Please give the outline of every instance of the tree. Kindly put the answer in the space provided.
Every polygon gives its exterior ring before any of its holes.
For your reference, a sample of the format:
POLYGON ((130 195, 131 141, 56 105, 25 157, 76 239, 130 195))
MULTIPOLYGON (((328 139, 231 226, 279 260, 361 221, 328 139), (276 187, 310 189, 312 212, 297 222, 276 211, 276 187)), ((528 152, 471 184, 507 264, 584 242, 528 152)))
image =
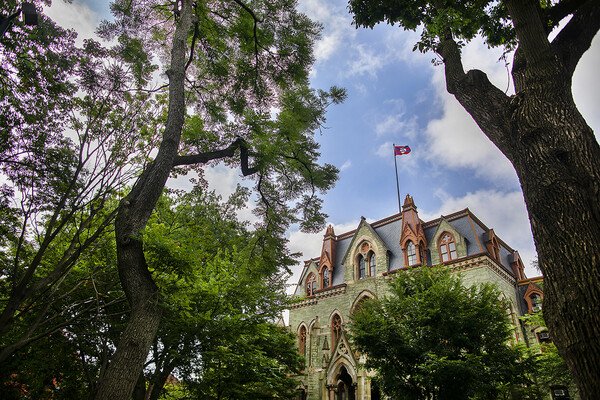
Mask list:
POLYGON ((163 311, 161 292, 149 270, 144 254, 142 232, 163 190, 166 181, 176 167, 213 163, 223 160, 231 166, 240 166, 243 175, 255 180, 260 203, 256 212, 264 218, 262 228, 271 235, 282 235, 288 224, 301 221, 302 228, 314 230, 323 224, 317 193, 331 187, 338 172, 332 165, 317 165, 318 147, 311 136, 324 120, 325 107, 331 102, 340 102, 346 94, 340 89, 316 93, 308 87, 308 69, 312 60, 312 44, 318 34, 318 27, 295 9, 295 2, 291 0, 243 2, 239 0, 205 3, 186 0, 171 2, 126 0, 113 3, 114 22, 101 25, 100 32, 106 38, 137 44, 137 54, 149 54, 150 50, 159 52, 167 64, 168 106, 164 123, 155 127, 162 132, 160 147, 119 206, 115 226, 119 275, 131 309, 130 319, 110 363, 99 385, 97 399, 129 399, 159 327, 163 311), (276 118, 271 118, 272 108, 279 108, 276 118))
POLYGON ((520 180, 545 283, 544 313, 559 352, 567 362, 583 398, 593 399, 600 390, 600 336, 598 332, 598 316, 600 312, 600 205, 600 148, 592 130, 578 111, 571 94, 571 80, 578 62, 589 47, 600 26, 600 4, 596 1, 554 1, 518 0, 463 2, 443 1, 425 1, 349 0, 356 26, 371 27, 383 21, 412 30, 422 28, 421 39, 414 48, 437 53, 444 65, 447 89, 469 113, 481 129, 512 163, 520 180), (477 35, 483 36, 489 46, 504 46, 507 52, 514 51, 511 73, 515 89, 515 95, 508 95, 490 83, 485 73, 479 70, 464 71, 461 61, 461 47, 477 35), (571 17, 552 40, 550 35, 567 16, 571 17))
POLYGON ((520 348, 510 347, 506 345, 511 336, 511 327, 507 317, 505 304, 499 300, 500 292, 490 285, 464 287, 458 275, 442 268, 420 267, 399 272, 391 283, 390 295, 383 299, 366 301, 353 315, 350 330, 353 342, 358 350, 367 356, 365 367, 375 369, 377 382, 385 394, 400 399, 444 399, 497 398, 502 385, 526 383, 527 362, 520 362, 523 354, 520 348))
POLYGON ((283 398, 295 389, 297 383, 287 376, 300 368, 300 357, 292 334, 273 324, 290 300, 285 291, 288 273, 285 267, 294 264, 283 241, 273 236, 264 247, 256 244, 265 240, 265 232, 249 230, 247 225, 236 218, 235 212, 246 203, 248 192, 241 188, 224 204, 213 194, 197 187, 188 194, 162 197, 144 232, 146 258, 153 275, 165 298, 163 318, 149 355, 144 372, 134 392, 134 398, 158 399, 169 377, 176 377, 179 385, 200 398, 283 398))
MULTIPOLYGON (((159 399, 175 381, 178 390, 204 398, 253 398, 284 397, 295 389, 297 383, 288 376, 301 368, 300 357, 293 334, 273 324, 290 300, 286 293, 287 267, 294 263, 281 237, 268 237, 264 231, 250 229, 249 224, 237 219, 236 214, 248 199, 248 190, 240 187, 225 203, 198 185, 188 193, 174 192, 162 196, 144 232, 145 254, 151 272, 164 297, 162 321, 133 393, 133 399, 159 399)), ((121 334, 125 328, 129 311, 123 295, 116 276, 116 252, 113 232, 105 232, 94 247, 94 251, 79 258, 77 264, 64 280, 70 297, 55 301, 50 314, 57 312, 56 323, 66 323, 54 334, 45 336, 21 348, 17 355, 0 365, 0 398, 20 398, 28 394, 34 397, 71 398, 92 397, 121 334), (74 321, 61 313, 95 296, 96 300, 86 314, 74 321), (101 266, 91 277, 87 272, 101 266)), ((22 318, 19 325, 29 326, 28 318, 22 318)))
MULTIPOLYGON (((138 174, 146 156, 142 150, 151 152, 153 138, 150 134, 131 136, 140 130, 140 121, 151 122, 162 105, 142 93, 130 94, 139 81, 147 78, 153 69, 141 58, 132 64, 124 56, 132 47, 122 43, 109 50, 92 41, 86 41, 81 49, 74 45, 75 33, 63 30, 44 16, 35 28, 24 27, 20 22, 0 39, 1 66, 0 73, 0 122, 2 126, 0 150, 0 168, 3 196, 0 202, 0 245, 3 253, 0 259, 0 363, 6 362, 18 351, 34 341, 52 334, 97 310, 96 292, 81 289, 85 281, 105 272, 99 265, 81 268, 80 260, 99 250, 105 244, 97 242, 111 229, 117 210, 116 194, 138 174)), ((16 1, 9 1, 7 7, 16 7, 16 1)))

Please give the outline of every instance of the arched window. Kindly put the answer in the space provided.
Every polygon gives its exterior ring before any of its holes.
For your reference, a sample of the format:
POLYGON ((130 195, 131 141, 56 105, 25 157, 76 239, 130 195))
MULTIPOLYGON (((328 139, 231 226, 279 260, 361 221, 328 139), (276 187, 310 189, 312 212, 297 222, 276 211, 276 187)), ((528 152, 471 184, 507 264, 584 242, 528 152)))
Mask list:
POLYGON ((331 347, 332 353, 335 349, 335 346, 341 334, 342 325, 341 318, 338 314, 335 314, 332 319, 331 328, 331 335, 332 343, 331 347))
POLYGON ((376 274, 376 258, 375 254, 371 251, 369 254, 369 275, 371 276, 375 276, 376 274))
POLYGON ((301 355, 305 355, 306 353, 306 343, 307 331, 305 326, 300 327, 299 338, 299 350, 301 355))
POLYGON ((411 242, 413 241, 408 241, 406 248, 408 265, 411 266, 417 264, 416 250, 415 245, 411 242))
POLYGON ((316 284, 316 280, 315 275, 311 273, 308 277, 306 283, 306 296, 310 296, 314 295, 314 291, 317 289, 316 284))
POLYGON ((492 248, 493 252, 492 256, 498 261, 500 261, 499 246, 497 241, 495 237, 494 237, 492 241, 492 248))
POLYGON ((366 263, 364 257, 361 255, 359 255, 358 258, 358 279, 362 279, 365 277, 366 271, 366 263))
POLYGON ((441 236, 439 244, 440 258, 442 262, 444 262, 452 260, 457 259, 456 243, 452 235, 448 233, 445 233, 441 236))
POLYGON ((330 286, 330 273, 328 268, 326 266, 323 270, 322 274, 322 278, 323 288, 326 288, 330 286))
POLYGON ((537 293, 533 293, 530 297, 531 301, 532 309, 533 312, 541 311, 542 309, 542 300, 541 296, 537 293))

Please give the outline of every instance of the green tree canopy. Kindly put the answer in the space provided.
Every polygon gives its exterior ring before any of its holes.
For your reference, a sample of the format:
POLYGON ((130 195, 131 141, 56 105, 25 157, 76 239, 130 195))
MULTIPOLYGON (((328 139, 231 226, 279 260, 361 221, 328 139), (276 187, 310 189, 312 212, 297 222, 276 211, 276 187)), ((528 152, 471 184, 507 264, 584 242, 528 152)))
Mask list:
MULTIPOLYGON (((0 361, 43 336, 55 332, 60 326, 45 323, 59 320, 48 314, 41 293, 58 295, 50 300, 70 311, 57 286, 86 281, 65 279, 79 264, 79 257, 94 246, 114 220, 118 275, 132 310, 116 351, 99 376, 98 398, 129 399, 159 328, 167 292, 150 270, 144 245, 144 230, 170 176, 195 170, 203 183, 203 168, 220 162, 241 171, 255 191, 258 202, 255 212, 259 217, 254 254, 265 254, 276 243, 280 244, 287 226, 297 222, 304 230, 317 230, 324 222, 319 195, 333 186, 338 170, 332 165, 319 163, 318 145, 312 135, 322 126, 327 107, 344 99, 344 91, 335 87, 328 91, 310 89, 308 73, 313 59, 312 48, 321 28, 295 9, 295 0, 265 1, 141 1, 119 0, 110 5, 115 19, 100 26, 98 33, 111 41, 110 47, 90 40, 80 49, 73 46, 75 35, 57 27, 45 17, 36 29, 17 25, 0 40, 2 53, 0 119, 7 128, 0 149, 0 165, 7 184, 1 189, 8 199, 1 201, 0 215, 6 235, 2 237, 2 307, 0 318, 0 361), (117 204, 114 200, 127 183, 132 190, 117 204), (166 85, 153 84, 159 70, 166 85)), ((287 264, 283 259, 273 259, 271 271, 287 264)), ((189 262, 177 262, 176 268, 189 268, 189 262)), ((10 0, 6 6, 15 8, 18 2, 10 0)))
POLYGON ((366 301, 353 315, 350 331, 357 350, 367 355, 366 366, 377 371, 376 380, 385 394, 398 399, 449 399, 496 398, 502 385, 526 382, 520 350, 507 345, 511 332, 504 302, 499 299, 501 293, 490 285, 466 287, 462 284, 460 277, 442 268, 421 267, 398 272, 391 284, 390 295, 383 299, 366 301))

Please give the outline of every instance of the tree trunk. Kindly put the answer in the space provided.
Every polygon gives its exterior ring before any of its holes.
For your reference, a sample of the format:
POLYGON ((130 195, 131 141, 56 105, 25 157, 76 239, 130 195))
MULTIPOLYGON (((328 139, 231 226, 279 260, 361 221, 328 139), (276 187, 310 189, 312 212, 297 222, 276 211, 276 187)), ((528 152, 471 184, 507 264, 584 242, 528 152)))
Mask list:
MULTIPOLYGON (((448 92, 454 95, 488 137, 512 162, 521 184, 539 257, 539 264, 544 276, 544 315, 556 346, 569 367, 583 399, 596 399, 600 390, 600 148, 593 132, 575 106, 571 91, 571 78, 577 62, 576 52, 582 54, 587 49, 566 50, 555 43, 549 44, 539 19, 539 11, 533 2, 507 1, 519 41, 512 70, 516 94, 509 97, 491 84, 483 72, 475 70, 464 73, 458 48, 450 35, 442 39, 438 51, 444 60, 448 92)), ((596 14, 590 13, 587 18, 597 18, 596 14)))
POLYGON ((143 243, 140 236, 162 192, 170 173, 177 155, 185 113, 185 64, 188 34, 191 26, 192 14, 191 0, 182 0, 180 13, 173 39, 170 69, 166 72, 169 79, 169 102, 168 115, 163 135, 163 139, 154 162, 147 167, 129 193, 121 202, 115 222, 115 230, 119 276, 125 293, 131 305, 131 316, 109 365, 98 385, 97 400, 126 400, 130 399, 159 326, 162 314, 159 291, 147 267, 143 251, 143 243))
MULTIPOLYGON (((600 149, 592 131, 577 110, 569 92, 557 87, 550 89, 545 84, 545 89, 525 96, 514 111, 515 137, 520 137, 521 150, 516 149, 511 160, 519 176, 539 257, 539 264, 544 275, 544 316, 557 348, 569 367, 583 399, 595 399, 600 391, 600 156, 600 149), (531 121, 544 122, 538 124, 531 121)), ((571 87, 569 82, 556 86, 571 87)))

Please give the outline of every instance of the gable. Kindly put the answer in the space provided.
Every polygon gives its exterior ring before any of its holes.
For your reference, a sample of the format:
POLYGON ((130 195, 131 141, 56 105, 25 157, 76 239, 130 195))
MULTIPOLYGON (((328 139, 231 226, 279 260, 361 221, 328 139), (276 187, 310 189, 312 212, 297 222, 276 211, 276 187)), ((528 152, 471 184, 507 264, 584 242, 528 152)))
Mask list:
POLYGON ((428 247, 430 252, 431 262, 432 265, 436 265, 441 262, 439 248, 439 240, 442 235, 447 232, 453 236, 456 244, 457 258, 467 257, 467 239, 461 234, 442 216, 432 237, 428 247))
POLYGON ((319 274, 318 273, 318 266, 315 260, 310 260, 309 264, 306 264, 302 273, 299 280, 298 284, 294 293, 294 295, 301 296, 306 296, 306 281, 308 277, 313 272, 318 281, 319 274))
POLYGON ((358 253, 360 249, 359 248, 363 243, 367 242, 372 244, 375 252, 378 256, 385 254, 390 250, 382 239, 366 220, 362 217, 358 227, 355 232, 345 253, 342 259, 342 265, 352 265, 353 259, 358 253))

